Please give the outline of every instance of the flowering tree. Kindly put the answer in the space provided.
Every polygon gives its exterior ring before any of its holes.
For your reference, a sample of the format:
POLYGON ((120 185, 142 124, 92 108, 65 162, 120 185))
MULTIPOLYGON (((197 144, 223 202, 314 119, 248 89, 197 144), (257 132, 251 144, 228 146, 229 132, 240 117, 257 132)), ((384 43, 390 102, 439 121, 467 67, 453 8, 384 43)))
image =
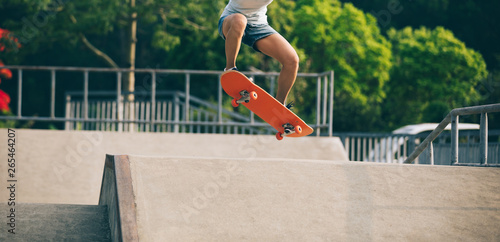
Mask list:
MULTIPOLYGON (((11 111, 9 107, 10 100, 11 100, 9 95, 2 90, 0 88, 0 114, 9 114, 11 111)), ((14 41, 14 43, 18 43, 17 39, 16 39, 9 35, 10 31, 3 29, 0 28, 0 52, 4 52, 8 51, 8 49, 4 43, 7 41, 14 41)), ((0 85, 3 78, 4 79, 8 79, 12 78, 12 72, 8 69, 0 69, 0 85)), ((4 64, 0 58, 0 67, 4 67, 4 64)))
MULTIPOLYGON (((3 114, 10 113, 9 102, 10 104, 10 96, 2 90, 0 88, 0 113, 3 114)), ((3 77, 5 79, 10 79, 12 76, 12 74, 10 70, 8 69, 0 69, 0 84, 3 77)), ((0 67, 5 65, 3 63, 0 59, 0 67)))

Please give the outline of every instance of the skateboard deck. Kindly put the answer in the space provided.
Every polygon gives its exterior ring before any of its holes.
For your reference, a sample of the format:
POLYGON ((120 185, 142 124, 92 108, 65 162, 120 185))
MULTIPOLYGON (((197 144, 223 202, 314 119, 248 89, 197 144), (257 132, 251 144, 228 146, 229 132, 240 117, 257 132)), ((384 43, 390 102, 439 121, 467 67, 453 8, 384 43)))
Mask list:
POLYGON ((235 107, 242 104, 278 131, 275 137, 279 140, 286 136, 289 137, 299 137, 306 136, 315 131, 296 115, 268 93, 254 83, 243 74, 237 71, 225 71, 221 77, 221 83, 222 87, 227 94, 233 98, 232 105, 235 107))

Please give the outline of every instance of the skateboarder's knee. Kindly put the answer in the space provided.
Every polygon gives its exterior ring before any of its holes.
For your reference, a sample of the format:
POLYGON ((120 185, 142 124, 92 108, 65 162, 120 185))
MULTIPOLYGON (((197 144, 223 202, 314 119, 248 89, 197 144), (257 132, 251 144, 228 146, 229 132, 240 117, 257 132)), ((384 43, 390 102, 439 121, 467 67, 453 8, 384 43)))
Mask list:
POLYGON ((232 14, 225 19, 225 23, 227 27, 226 27, 228 32, 230 31, 234 33, 239 35, 243 35, 244 32, 247 24, 247 20, 245 16, 241 14, 232 14))
POLYGON ((291 53, 286 57, 288 58, 284 58, 282 65, 290 68, 294 68, 298 69, 299 63, 300 61, 298 56, 296 52, 292 53, 291 53))

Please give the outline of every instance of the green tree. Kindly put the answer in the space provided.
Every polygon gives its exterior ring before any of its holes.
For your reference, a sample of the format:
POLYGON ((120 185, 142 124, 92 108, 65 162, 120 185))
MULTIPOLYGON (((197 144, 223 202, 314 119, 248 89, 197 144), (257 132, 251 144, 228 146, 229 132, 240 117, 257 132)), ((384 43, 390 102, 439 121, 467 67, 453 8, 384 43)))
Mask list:
MULTIPOLYGON (((142 52, 154 53, 154 50, 170 51, 175 47, 180 45, 183 32, 178 30, 192 30, 203 29, 204 24, 207 20, 205 13, 212 4, 199 0, 174 1, 170 0, 142 1, 130 0, 116 0, 102 1, 98 0, 80 1, 59 0, 55 1, 23 0, 10 0, 5 7, 17 13, 2 23, 10 27, 22 43, 28 47, 24 53, 35 53, 41 51, 42 47, 46 48, 58 44, 62 47, 82 50, 81 47, 85 47, 85 51, 94 54, 100 61, 93 65, 135 69, 137 56, 143 57, 142 52), (143 47, 139 51, 138 47, 143 47)), ((133 91, 135 83, 134 76, 127 73, 124 86, 127 91, 133 91)), ((145 61, 139 63, 145 66, 152 66, 151 62, 145 61)), ((155 60, 154 55, 148 57, 155 60)))
POLYGON ((423 27, 416 30, 408 27, 399 31, 392 29, 387 32, 392 45, 394 58, 394 64, 391 74, 391 78, 386 88, 387 92, 387 97, 384 107, 384 116, 389 128, 396 128, 404 124, 417 123, 425 120, 422 114, 426 110, 443 110, 442 105, 446 104, 449 109, 465 106, 476 103, 481 97, 475 87, 479 82, 487 76, 486 64, 479 53, 466 47, 463 42, 454 37, 452 32, 441 27, 431 30, 423 27))
POLYGON ((366 131, 375 127, 380 117, 380 105, 385 97, 384 84, 388 81, 391 64, 391 54, 390 43, 381 35, 376 23, 376 19, 372 16, 364 13, 349 3, 342 4, 337 1, 303 0, 297 2, 296 20, 293 35, 298 47, 303 49, 307 56, 307 69, 314 72, 329 70, 335 70, 335 115, 334 126, 336 131, 366 131))
MULTIPOLYGON (((487 68, 490 74, 487 78, 482 80, 480 84, 477 88, 482 97, 480 102, 473 104, 478 105, 496 103, 500 103, 500 95, 498 95, 500 87, 500 66, 500 45, 497 43, 500 38, 500 19, 498 16, 498 9, 500 9, 500 1, 486 1, 464 0, 459 2, 446 0, 438 0, 434 1, 418 0, 407 1, 399 0, 359 0, 355 1, 350 1, 357 7, 365 11, 373 14, 377 19, 382 32, 385 32, 392 27, 398 29, 402 29, 408 26, 415 28, 422 26, 433 29, 440 25, 453 32, 456 37, 465 43, 467 47, 471 48, 481 53, 487 65, 487 68)), ((492 113, 489 117, 491 129, 500 129, 500 115, 492 113)))
POLYGON ((498 16, 498 9, 500 9, 500 1, 486 1, 464 0, 459 2, 447 0, 413 0, 409 1, 401 0, 359 0, 355 1, 350 1, 357 7, 376 16, 383 31, 387 30, 393 27, 397 29, 408 27, 419 28, 421 25, 431 29, 441 26, 452 31, 457 38, 465 42, 467 46, 480 52, 483 56, 487 64, 490 71, 500 68, 500 60, 498 56, 500 53, 500 47, 497 43, 500 38, 500 19, 498 16))
MULTIPOLYGON (((222 0, 212 1, 190 0, 181 1, 163 0, 150 1, 122 0, 102 1, 98 0, 82 1, 52 0, 12 0, 0 3, 0 7, 5 9, 6 15, 0 15, 0 26, 8 26, 20 40, 23 47, 17 54, 17 63, 22 63, 26 65, 47 65, 110 67, 117 67, 134 69, 138 67, 163 68, 185 68, 202 69, 211 63, 210 57, 214 52, 201 56, 208 51, 215 49, 211 46, 216 38, 218 13, 222 8, 222 0), (189 47, 200 45, 204 41, 210 43, 196 49, 189 47), (182 50, 182 55, 173 50, 182 50), (195 66, 201 63, 206 65, 195 66)), ((134 91, 135 87, 144 84, 135 82, 136 75, 123 73, 125 91, 134 91)), ((130 101, 134 96, 129 96, 130 101)), ((16 64, 13 60, 10 64, 16 64)))

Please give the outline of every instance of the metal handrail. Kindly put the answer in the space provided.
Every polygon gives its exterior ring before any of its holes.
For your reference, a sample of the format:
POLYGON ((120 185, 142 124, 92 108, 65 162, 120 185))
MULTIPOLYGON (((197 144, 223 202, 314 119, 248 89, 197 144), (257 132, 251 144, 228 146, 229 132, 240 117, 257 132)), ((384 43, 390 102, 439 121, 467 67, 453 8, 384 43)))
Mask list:
MULTIPOLYGON (((192 102, 217 111, 217 106, 212 104, 197 97, 190 95, 189 99, 192 102)), ((226 115, 244 121, 249 121, 249 118, 240 114, 223 109, 222 112, 226 115)), ((182 92, 178 91, 157 91, 156 94, 157 96, 166 95, 176 95, 183 98, 186 98, 186 94, 182 92)), ((116 93, 112 91, 93 91, 88 94, 94 96, 111 96, 116 93)), ((83 96, 84 94, 83 92, 75 91, 68 91, 64 93, 66 97, 71 96, 83 96)), ((129 94, 142 95, 149 95, 151 92, 143 91, 127 92, 123 91, 122 94, 125 95, 129 94)))
MULTIPOLYGON (((121 82, 123 73, 146 73, 151 75, 151 86, 147 87, 150 94, 151 102, 151 110, 155 110, 156 89, 156 80, 157 74, 185 74, 185 113, 186 120, 189 120, 190 101, 193 99, 190 95, 190 75, 220 76, 224 71, 196 70, 156 69, 151 68, 137 69, 132 70, 127 68, 106 68, 84 67, 67 67, 45 66, 25 66, 13 65, 11 66, 1 66, 0 69, 8 69, 17 70, 17 109, 14 116, 0 116, 0 120, 23 120, 64 122, 69 120, 56 116, 55 108, 56 72, 78 72, 83 74, 83 104, 82 108, 83 118, 85 122, 90 121, 89 112, 89 73, 95 72, 110 73, 116 73, 116 102, 120 103, 121 97, 125 93, 122 89, 121 82), (25 70, 36 71, 48 71, 50 74, 51 95, 50 106, 50 116, 46 117, 24 116, 22 112, 23 108, 23 74, 25 70)), ((333 111, 334 71, 328 71, 320 73, 298 73, 297 77, 317 78, 317 87, 316 120, 311 126, 316 129, 316 136, 324 135, 324 133, 328 133, 328 137, 333 135, 333 111), (327 131, 322 134, 321 129, 327 131)), ((219 81, 218 85, 217 102, 217 126, 226 126, 230 124, 223 121, 223 110, 222 106, 223 96, 222 88, 219 81)), ((279 76, 279 72, 242 72, 245 74, 253 77, 260 76, 274 77, 279 76)), ((142 123, 138 120, 127 120, 119 114, 116 120, 111 121, 121 124, 126 123, 142 123)), ((253 117, 253 113, 250 113, 250 123, 245 124, 251 127, 259 127, 261 124, 255 124, 253 117)), ((149 123, 154 124, 155 117, 152 116, 149 123)))
MULTIPOLYGON (((111 68, 89 67, 75 67, 53 66, 32 66, 10 65, 0 66, 0 69, 11 69, 34 70, 47 70, 62 71, 101 72, 122 72, 149 73, 153 72, 157 73, 180 74, 222 74, 224 71, 206 70, 192 70, 170 69, 159 69, 149 68, 133 69, 133 70, 126 68, 111 68)), ((246 75, 261 76, 278 76, 281 74, 278 72, 254 72, 242 71, 240 72, 246 75)), ((331 71, 316 73, 297 73, 297 77, 320 77, 324 76, 329 75, 331 71)))
POLYGON ((406 164, 410 164, 431 144, 431 158, 433 157, 432 150, 432 142, 445 128, 451 121, 451 148, 452 156, 451 165, 458 164, 458 124, 460 115, 464 115, 481 114, 480 129, 480 138, 481 164, 487 165, 488 132, 487 113, 496 112, 500 112, 500 104, 494 104, 477 106, 453 109, 426 138, 412 153, 404 162, 406 164))

